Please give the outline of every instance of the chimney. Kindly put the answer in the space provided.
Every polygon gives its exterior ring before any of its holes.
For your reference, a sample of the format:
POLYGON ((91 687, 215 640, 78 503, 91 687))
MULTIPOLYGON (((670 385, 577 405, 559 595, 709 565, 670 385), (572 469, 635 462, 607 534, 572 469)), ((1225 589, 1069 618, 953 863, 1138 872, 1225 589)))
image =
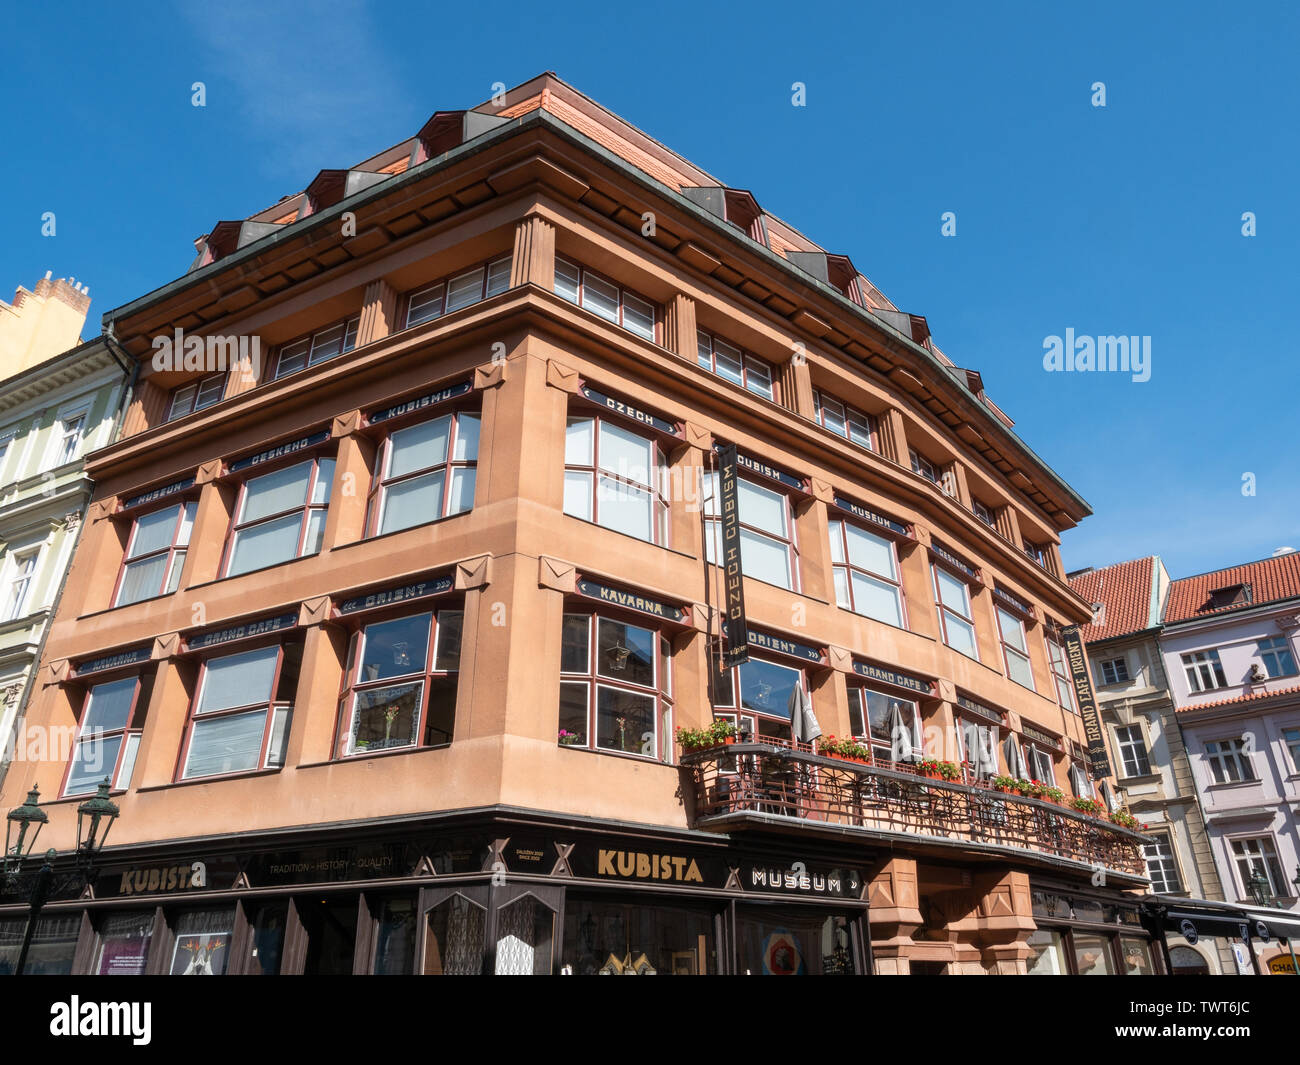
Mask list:
POLYGON ((31 290, 19 285, 12 304, 0 300, 0 380, 13 377, 78 345, 90 303, 88 288, 70 278, 53 279, 51 270, 31 290))

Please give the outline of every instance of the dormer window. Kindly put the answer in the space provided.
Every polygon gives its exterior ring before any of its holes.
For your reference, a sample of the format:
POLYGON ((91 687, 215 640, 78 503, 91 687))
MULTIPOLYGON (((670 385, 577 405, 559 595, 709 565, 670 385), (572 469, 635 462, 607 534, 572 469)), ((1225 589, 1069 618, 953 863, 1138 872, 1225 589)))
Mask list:
POLYGON ((1206 609, 1217 610, 1237 606, 1250 604, 1253 600, 1253 590, 1250 583, 1239 583, 1212 590, 1206 609))

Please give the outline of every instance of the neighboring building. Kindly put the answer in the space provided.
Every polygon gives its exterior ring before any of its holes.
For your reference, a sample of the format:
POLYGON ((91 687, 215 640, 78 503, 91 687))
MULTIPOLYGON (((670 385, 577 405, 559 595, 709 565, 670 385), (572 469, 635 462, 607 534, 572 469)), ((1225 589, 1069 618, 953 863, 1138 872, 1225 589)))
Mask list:
POLYGON ((86 452, 111 442, 124 379, 123 368, 99 339, 80 345, 78 335, 90 298, 65 280, 46 279, 37 284, 35 294, 20 288, 12 306, 0 303, 0 448, 0 745, 0 778, 25 738, 12 734, 90 496, 91 486, 82 464, 86 452))
MULTIPOLYGON (((1162 894, 1217 900, 1224 899, 1167 681, 1158 643, 1162 612, 1171 582, 1160 557, 1151 556, 1069 574, 1072 588, 1093 605, 1093 620, 1080 629, 1088 650, 1096 696, 1114 761, 1116 784, 1129 810, 1147 829, 1152 841, 1143 848, 1152 891, 1162 894)), ((1203 939, 1193 946, 1180 935, 1168 935, 1172 959, 1178 971, 1235 972, 1229 943, 1220 939, 1203 939)))
MULTIPOLYGON (((76 802, 107 776, 122 811, 91 897, 63 896, 45 909, 33 967, 92 972, 783 972, 1148 972, 1158 965, 1138 916, 1145 836, 1055 804, 997 792, 994 774, 1034 775, 1082 798, 1094 792, 1060 630, 1089 621, 1091 605, 1064 582, 1058 536, 1090 510, 1015 434, 974 371, 957 368, 933 343, 924 317, 897 311, 859 271, 548 73, 473 111, 437 112, 416 136, 245 220, 217 224, 188 275, 105 316, 142 373, 117 441, 91 457, 94 499, 42 665, 31 717, 82 736, 70 759, 26 762, 4 785, 9 808, 37 785, 51 816, 40 846, 72 847, 76 802), (830 757, 791 734, 807 701, 826 734, 860 736, 871 764, 830 757), (724 585, 719 557, 744 593, 749 632, 724 645, 717 607, 724 585), (201 365, 153 359, 176 329, 214 341, 201 365), (741 743, 683 753, 674 731, 736 723, 741 743), (923 776, 920 748, 961 763, 955 783, 923 776), (720 487, 725 444, 737 446, 737 508, 720 487), (228 361, 241 339, 253 366, 228 361)), ((0 965, 25 911, 14 897, 0 903, 0 965)))
POLYGON ((1267 881, 1269 894, 1283 907, 1300 913, 1295 880, 1300 874, 1296 805, 1300 796, 1300 554, 1290 553, 1171 582, 1161 641, 1164 664, 1207 825, 1208 836, 1225 894, 1229 902, 1251 901, 1250 879, 1259 874, 1267 881))

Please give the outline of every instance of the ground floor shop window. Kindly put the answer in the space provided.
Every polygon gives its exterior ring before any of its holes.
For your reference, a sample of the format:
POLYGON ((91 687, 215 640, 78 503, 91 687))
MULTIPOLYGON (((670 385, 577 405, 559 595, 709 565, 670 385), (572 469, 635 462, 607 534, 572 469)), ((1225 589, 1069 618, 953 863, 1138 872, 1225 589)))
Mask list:
POLYGON ((180 915, 175 924, 175 941, 170 972, 174 975, 224 975, 228 963, 234 917, 234 908, 217 909, 187 912, 180 915))
POLYGON ((479 975, 482 970, 486 916, 486 909, 459 894, 432 908, 428 913, 423 972, 429 975, 479 975))
POLYGON ((846 918, 755 907, 737 909, 736 935, 738 972, 743 975, 850 975, 854 972, 846 918))
POLYGON ((333 898, 307 899, 298 900, 299 913, 308 941, 304 971, 308 975, 350 975, 353 971, 353 959, 356 942, 358 903, 357 895, 347 895, 333 898))
POLYGON ((109 915, 104 918, 99 927, 99 948, 94 970, 97 975, 144 975, 155 918, 153 910, 109 915))
POLYGON ((523 896, 499 910, 497 916, 497 936, 495 970, 496 975, 551 975, 555 919, 552 911, 533 896, 523 896))
POLYGON ((1032 933, 1027 940, 1031 953, 1027 963, 1027 973, 1031 975, 1067 975, 1068 971, 1063 934, 1047 929, 1039 929, 1032 933))
POLYGON ((417 932, 417 908, 414 898, 383 898, 376 909, 377 935, 372 973, 379 975, 406 975, 412 973, 415 955, 417 932))
POLYGON ((250 915, 251 934, 250 963, 246 968, 247 973, 253 975, 275 975, 279 973, 288 918, 288 901, 266 903, 256 907, 250 915))
POLYGON ((1155 975, 1155 970, 1152 955, 1149 944, 1145 940, 1121 936, 1120 943, 1121 956, 1123 961, 1123 973, 1127 975, 1155 975))
POLYGON ((1072 937, 1078 975, 1114 975, 1115 971, 1110 946, 1110 938, 1106 937, 1074 931, 1072 937))
MULTIPOLYGON (((24 975, 67 975, 71 973, 74 953, 79 932, 81 917, 79 913, 75 915, 40 918, 35 928, 24 971, 24 975)), ((26 928, 26 918, 17 918, 0 922, 0 975, 14 974, 26 928)))
POLYGON ((704 910, 619 902, 570 895, 566 901, 564 945, 561 966, 564 972, 579 975, 705 975, 717 973, 713 916, 704 910))

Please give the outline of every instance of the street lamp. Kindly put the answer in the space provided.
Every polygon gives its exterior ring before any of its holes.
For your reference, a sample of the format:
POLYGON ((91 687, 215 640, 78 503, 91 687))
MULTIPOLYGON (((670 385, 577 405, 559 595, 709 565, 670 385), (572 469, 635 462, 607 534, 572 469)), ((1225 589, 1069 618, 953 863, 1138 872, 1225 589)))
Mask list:
POLYGON ((1269 882, 1257 867, 1248 882, 1248 888, 1255 902, 1262 907, 1270 907, 1273 903, 1269 882))
POLYGON ((113 824, 119 815, 119 807, 109 800, 110 782, 107 776, 98 786, 96 795, 78 806, 78 833, 77 852, 80 860, 88 870, 91 866, 96 856, 102 849, 113 824), (104 829, 100 834, 101 823, 104 829))
POLYGON ((6 823, 6 842, 3 863, 3 871, 7 886, 12 887, 24 859, 29 856, 42 827, 48 822, 48 815, 39 807, 39 789, 33 786, 25 802, 8 813, 6 823), (35 830, 28 839, 27 834, 34 824, 35 830))

